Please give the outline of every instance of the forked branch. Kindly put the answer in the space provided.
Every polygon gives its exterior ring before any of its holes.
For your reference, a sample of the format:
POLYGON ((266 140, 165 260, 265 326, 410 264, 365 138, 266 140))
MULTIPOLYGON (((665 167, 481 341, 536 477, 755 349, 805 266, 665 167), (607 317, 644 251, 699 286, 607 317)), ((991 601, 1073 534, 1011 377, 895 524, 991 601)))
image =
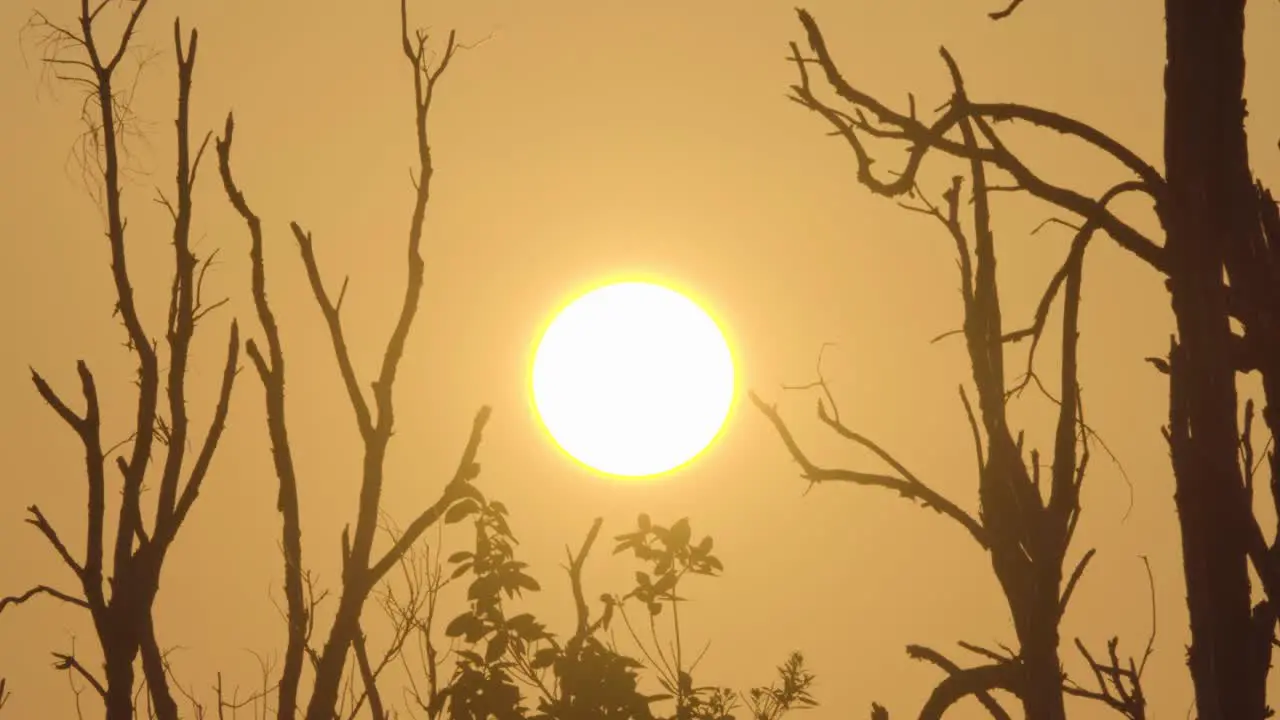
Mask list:
MULTIPOLYGON (((822 116, 853 150, 858 166, 858 180, 875 193, 891 198, 907 193, 916 185, 918 170, 927 152, 935 150, 956 158, 978 160, 1010 174, 1019 189, 1092 222, 1112 236, 1119 245, 1162 271, 1166 264, 1163 249, 1097 201, 1068 188, 1045 181, 999 141, 989 123, 997 121, 1018 120, 1081 140, 1118 161, 1135 174, 1160 211, 1165 194, 1164 182, 1155 168, 1106 134, 1082 122, 1055 113, 1016 104, 958 103, 953 99, 937 119, 928 124, 915 117, 914 104, 907 114, 895 110, 849 83, 837 65, 813 16, 804 9, 796 10, 814 57, 803 57, 796 42, 791 44, 792 54, 789 59, 796 67, 800 82, 792 87, 791 99, 822 116), (871 170, 873 161, 859 136, 894 139, 907 143, 907 161, 891 180, 880 180, 871 170), (853 107, 848 111, 839 110, 814 95, 808 65, 817 65, 834 94, 853 107), (975 147, 947 137, 966 120, 972 121, 988 141, 987 147, 975 147)), ((954 61, 944 48, 941 52, 945 61, 954 68, 954 61)))
POLYGON ((964 527, 978 544, 984 549, 988 547, 987 531, 976 519, 920 480, 875 443, 844 426, 829 415, 821 401, 818 406, 819 419, 846 438, 872 450, 899 472, 901 476, 864 472, 840 468, 826 468, 813 463, 800 447, 774 405, 767 404, 753 390, 749 395, 750 400, 774 427, 794 461, 801 466, 803 477, 812 483, 831 482, 846 482, 866 486, 882 487, 896 491, 903 497, 916 501, 952 519, 964 527))

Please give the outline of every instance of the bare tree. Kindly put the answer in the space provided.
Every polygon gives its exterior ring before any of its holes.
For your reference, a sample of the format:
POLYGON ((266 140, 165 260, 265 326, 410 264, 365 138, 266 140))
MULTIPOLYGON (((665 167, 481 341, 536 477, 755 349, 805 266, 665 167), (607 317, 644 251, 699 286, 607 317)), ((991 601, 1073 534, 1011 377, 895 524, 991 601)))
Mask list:
POLYGON ((127 262, 128 248, 122 181, 122 126, 129 113, 120 70, 148 2, 139 0, 129 11, 119 39, 106 43, 96 34, 97 25, 110 3, 81 0, 76 26, 63 26, 37 12, 28 27, 41 35, 46 51, 44 62, 61 80, 83 87, 87 145, 95 152, 87 161, 99 169, 115 296, 114 314, 122 320, 137 367, 135 422, 127 441, 105 448, 97 381, 84 359, 77 366, 85 408, 80 414, 33 368, 31 378, 39 394, 83 443, 87 485, 86 548, 79 556, 64 544, 57 529, 36 504, 29 507, 28 522, 41 533, 76 579, 77 589, 71 593, 46 584, 0 600, 0 609, 43 595, 90 612, 103 658, 105 676, 99 680, 71 654, 57 654, 57 667, 82 676, 105 703, 108 720, 132 718, 134 710, 134 665, 139 653, 155 716, 164 720, 177 718, 152 617, 163 562, 198 496, 225 426, 236 371, 239 345, 236 324, 232 322, 220 388, 210 424, 202 439, 190 425, 186 397, 192 345, 198 324, 222 302, 204 303, 201 290, 204 274, 214 256, 198 259, 191 248, 192 191, 205 142, 193 153, 189 130, 190 97, 198 37, 194 29, 184 38, 180 22, 174 21, 173 39, 178 71, 176 198, 172 202, 161 193, 158 200, 172 216, 174 260, 164 338, 168 367, 162 379, 162 347, 143 326, 127 262), (107 493, 113 486, 106 466, 110 455, 120 475, 120 506, 108 561, 107 493), (154 511, 143 513, 143 486, 159 472, 154 511))
MULTIPOLYGON (((360 655, 362 613, 371 593, 429 527, 454 503, 472 493, 470 483, 481 470, 475 458, 490 411, 486 406, 477 413, 459 467, 436 502, 413 519, 390 548, 375 553, 374 542, 378 529, 386 451, 394 430, 394 387, 397 371, 418 308, 423 282, 422 236, 433 172, 427 120, 438 83, 461 46, 452 31, 438 62, 431 64, 426 32, 410 33, 405 0, 400 1, 402 51, 413 73, 413 93, 419 169, 407 243, 407 282, 397 321, 387 343, 377 378, 372 381, 372 403, 366 394, 351 361, 341 315, 346 282, 334 299, 324 284, 311 235, 295 222, 290 224, 316 300, 325 320, 364 451, 357 513, 354 525, 342 534, 342 577, 336 612, 323 647, 313 658, 315 681, 306 712, 308 720, 331 720, 337 705, 348 658, 353 649, 360 655)), ((266 290, 262 224, 233 179, 230 162, 235 120, 228 114, 224 134, 216 143, 225 192, 250 229, 253 297, 266 345, 265 352, 251 339, 246 347, 264 387, 273 460, 279 483, 278 508, 281 513, 288 634, 276 713, 281 720, 292 720, 300 704, 299 689, 308 630, 312 622, 306 601, 299 510, 299 484, 287 429, 285 391, 285 355, 266 290)))
MULTIPOLYGON (((1063 567, 1081 512, 1079 497, 1091 450, 1077 378, 1078 313, 1084 252, 1098 225, 1089 222, 1078 229, 1072 250, 1053 280, 1064 294, 1059 405, 1052 460, 1043 466, 1037 450, 1024 451, 1022 431, 1015 432, 1007 419, 1005 345, 1027 337, 1039 344, 1053 296, 1046 296, 1031 327, 1013 332, 1004 332, 996 275, 996 256, 986 166, 976 157, 970 161, 972 221, 961 217, 963 177, 954 178, 941 207, 927 200, 917 186, 912 194, 921 201, 905 207, 931 216, 944 226, 958 249, 964 317, 963 329, 977 394, 977 418, 962 385, 959 393, 970 422, 977 455, 979 512, 977 519, 922 481, 883 448, 845 424, 821 374, 813 386, 822 390, 817 417, 838 435, 873 452, 894 471, 890 474, 823 468, 809 459, 775 408, 752 393, 751 400, 771 422, 809 483, 844 482, 892 489, 935 510, 957 523, 988 553, 1014 621, 1018 650, 1004 654, 964 644, 990 661, 986 664, 962 669, 929 647, 912 646, 910 655, 942 667, 949 675, 934 690, 919 717, 938 718, 957 700, 975 695, 995 717, 1008 717, 991 693, 995 690, 1009 691, 1021 701, 1027 718, 1061 720, 1065 717, 1062 665, 1058 651, 1060 622, 1073 591, 1095 551, 1083 553, 1067 577, 1063 567), (1042 483, 1042 467, 1049 469, 1042 483)), ((964 108, 970 103, 958 68, 949 55, 945 55, 954 87, 949 106, 964 108)), ((978 137, 973 122, 963 116, 957 124, 962 147, 977 156, 978 137)), ((792 45, 801 80, 795 91, 799 98, 810 97, 808 67, 792 45)))
MULTIPOLYGON (((794 59, 801 77, 814 65, 839 102, 818 99, 805 81, 794 87, 796 101, 821 115, 855 152, 861 184, 878 194, 896 198, 912 191, 923 157, 931 152, 981 163, 1002 176, 1002 187, 1038 198, 1104 233, 1166 277, 1178 331, 1167 358, 1148 359, 1170 378, 1169 425, 1164 429, 1172 455, 1192 632, 1189 658, 1200 720, 1259 719, 1267 716, 1265 692, 1280 585, 1280 546, 1267 540, 1251 510, 1254 466, 1242 461, 1235 374, 1260 369, 1268 405, 1262 414, 1274 439, 1280 417, 1280 336, 1275 325, 1280 303, 1280 266, 1274 241, 1280 231, 1280 217, 1270 196, 1252 177, 1244 128, 1244 0, 1166 0, 1165 174, 1101 130, 1061 114, 1016 103, 953 102, 932 122, 918 119, 914 105, 899 111, 851 85, 837 65, 815 20, 807 11, 798 11, 812 56, 794 59), (1119 162, 1132 175, 1096 199, 1048 180, 1008 148, 994 127, 999 122, 1015 122, 1066 135, 1119 162), (1113 199, 1128 192, 1149 195, 1165 234, 1163 245, 1142 233, 1108 207, 1113 199), (888 180, 872 172, 866 138, 892 138, 907 144, 907 162, 888 180), (1248 568, 1252 562, 1270 600, 1251 608, 1248 568), (965 122, 977 128, 979 144, 960 143, 949 135, 965 122), (1242 322, 1244 334, 1232 333, 1231 318, 1242 322)), ((1007 18, 1023 3, 1014 0, 991 17, 1007 18)), ((1271 455, 1272 484, 1279 469, 1271 455)))

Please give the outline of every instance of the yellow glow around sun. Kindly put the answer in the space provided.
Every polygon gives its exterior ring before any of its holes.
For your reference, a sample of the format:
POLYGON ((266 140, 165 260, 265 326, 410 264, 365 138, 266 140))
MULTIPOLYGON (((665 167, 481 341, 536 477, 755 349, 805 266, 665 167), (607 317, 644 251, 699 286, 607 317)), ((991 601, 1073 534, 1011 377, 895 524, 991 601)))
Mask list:
POLYGON ((689 462, 713 441, 723 427, 735 396, 735 371, 731 351, 717 323, 693 301, 672 289, 651 283, 623 282, 594 289, 567 305, 549 325, 538 344, 532 368, 532 397, 538 416, 557 444, 573 458, 595 470, 612 476, 639 477, 661 474, 689 462))

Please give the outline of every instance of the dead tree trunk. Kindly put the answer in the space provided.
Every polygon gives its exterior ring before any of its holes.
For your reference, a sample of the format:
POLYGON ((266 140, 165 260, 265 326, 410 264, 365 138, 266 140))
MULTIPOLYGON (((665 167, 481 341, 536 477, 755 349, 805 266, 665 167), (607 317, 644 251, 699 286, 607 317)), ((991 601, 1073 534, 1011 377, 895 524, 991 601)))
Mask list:
POLYGON ((1168 282, 1178 333, 1170 352, 1170 417, 1168 434, 1176 483, 1175 499, 1180 521, 1192 640, 1188 655, 1200 720, 1261 720, 1265 715, 1265 670, 1258 672, 1248 573, 1247 530, 1251 520, 1238 453, 1235 343, 1229 324, 1227 288, 1223 275, 1229 245, 1250 234, 1249 223, 1258 223, 1244 128, 1244 0, 1166 0, 1167 39, 1165 153, 1169 200, 1161 215, 1167 235, 1168 282))

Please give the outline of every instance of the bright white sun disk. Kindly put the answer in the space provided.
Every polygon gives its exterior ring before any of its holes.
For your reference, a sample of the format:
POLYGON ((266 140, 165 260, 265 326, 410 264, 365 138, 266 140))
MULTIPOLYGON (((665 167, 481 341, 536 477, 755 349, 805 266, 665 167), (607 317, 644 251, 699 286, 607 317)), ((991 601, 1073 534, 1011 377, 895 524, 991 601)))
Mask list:
POLYGON ((630 477, 654 475, 679 467, 694 458, 719 434, 730 409, 736 388, 732 352, 715 321, 694 302, 674 290, 650 283, 629 282, 605 286, 581 296, 562 311, 548 327, 537 347, 532 372, 532 397, 541 420, 560 447, 583 464, 610 475, 630 477))

